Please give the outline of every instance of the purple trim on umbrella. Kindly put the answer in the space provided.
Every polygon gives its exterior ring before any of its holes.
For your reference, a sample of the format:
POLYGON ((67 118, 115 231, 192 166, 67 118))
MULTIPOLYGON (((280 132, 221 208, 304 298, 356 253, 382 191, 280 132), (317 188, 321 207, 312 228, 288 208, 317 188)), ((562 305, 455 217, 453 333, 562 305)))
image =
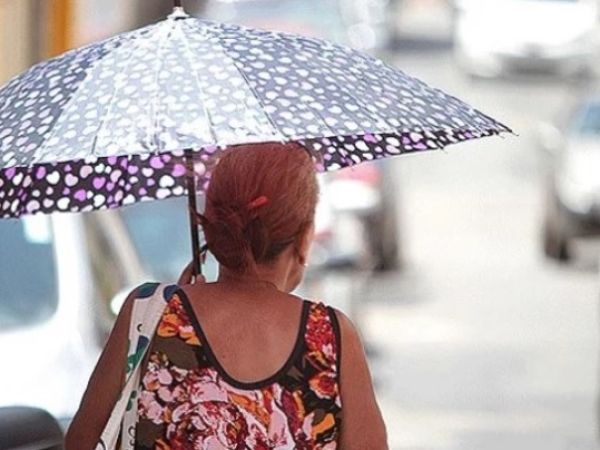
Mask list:
MULTIPOLYGON (((0 218, 19 217, 26 214, 61 212, 77 212, 115 208, 141 201, 160 199, 187 194, 185 161, 183 156, 166 153, 156 155, 100 157, 93 160, 88 159, 61 163, 43 164, 30 167, 13 167, 0 171, 0 218)), ((199 153, 195 152, 195 167, 198 190, 202 191, 206 188, 208 180, 206 162, 200 162, 199 153)))

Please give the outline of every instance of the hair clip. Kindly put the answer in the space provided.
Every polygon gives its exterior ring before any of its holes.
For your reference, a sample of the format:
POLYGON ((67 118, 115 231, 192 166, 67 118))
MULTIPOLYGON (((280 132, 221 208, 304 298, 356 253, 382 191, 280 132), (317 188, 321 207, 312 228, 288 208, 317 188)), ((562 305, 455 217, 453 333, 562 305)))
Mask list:
POLYGON ((262 195, 251 201, 247 206, 248 210, 253 210, 263 206, 269 203, 269 199, 266 196, 262 195))

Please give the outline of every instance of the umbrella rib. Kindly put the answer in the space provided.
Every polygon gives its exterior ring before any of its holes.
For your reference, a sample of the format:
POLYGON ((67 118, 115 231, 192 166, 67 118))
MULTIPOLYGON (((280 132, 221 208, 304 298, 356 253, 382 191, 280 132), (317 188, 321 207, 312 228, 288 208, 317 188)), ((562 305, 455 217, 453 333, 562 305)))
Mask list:
MULTIPOLYGON (((250 84, 248 79, 246 77, 237 67, 233 59, 224 47, 220 45, 220 49, 221 49, 225 57, 229 59, 231 63, 241 77, 245 82, 248 87, 256 100, 257 100, 269 123, 277 135, 278 135, 281 142, 286 142, 286 137, 281 133, 276 125, 272 119, 266 111, 263 103, 261 99, 257 94, 250 84)), ((209 22, 212 26, 205 28, 211 32, 213 32, 217 27, 215 23, 209 22)), ((245 103, 244 102, 244 107, 246 111, 250 111, 245 103)))
MULTIPOLYGON (((22 83, 17 90, 14 95, 7 96, 6 100, 0 109, 0 114, 4 113, 5 109, 10 105, 11 101, 17 99, 20 94, 28 83, 22 83)), ((38 76, 34 77, 36 81, 42 77, 47 71, 49 65, 45 65, 47 66, 43 67, 38 76)), ((13 81, 16 83, 19 81, 17 76, 13 81)), ((9 85, 7 85, 6 88, 8 90, 9 85)))
POLYGON ((180 31, 182 41, 184 44, 185 50, 188 55, 190 66, 194 75, 195 80, 202 98, 202 107, 204 111, 206 118, 208 122, 208 129, 215 146, 216 145, 219 145, 219 140, 214 130, 212 124, 213 126, 211 115, 206 105, 206 98, 197 73, 193 65, 193 58, 191 58, 192 52, 186 39, 186 38, 181 29, 177 29, 180 31))
POLYGON ((223 46, 220 46, 226 57, 230 59, 233 65, 238 73, 244 80, 246 84, 258 102, 264 114, 278 136, 281 142, 285 142, 289 139, 280 131, 275 122, 268 112, 267 112, 264 104, 261 98, 253 87, 244 73, 236 65, 233 59, 229 54, 227 49, 223 46))
MULTIPOLYGON (((368 109, 363 102, 363 101, 354 95, 341 84, 336 83, 339 89, 343 92, 350 98, 354 100, 361 108, 367 111, 369 111, 368 109)), ((373 113, 373 116, 378 120, 388 125, 386 120, 381 115, 377 113, 373 113)), ((397 131, 392 125, 390 132, 395 132, 397 131)))
MULTIPOLYGON (((318 110, 318 109, 306 105, 302 105, 304 106, 314 114, 320 118, 322 122, 329 131, 331 135, 331 137, 337 136, 340 134, 335 130, 327 123, 325 119, 318 110)), ((275 44, 279 44, 278 40, 272 39, 275 44)))
MULTIPOLYGON (((356 96, 353 93, 340 83, 335 83, 338 88, 339 89, 350 98, 354 100, 361 109, 367 111, 371 114, 378 120, 387 124, 387 121, 380 114, 376 113, 371 113, 367 107, 366 107, 364 102, 356 96)), ((364 76, 360 75, 361 79, 365 82, 364 76)), ((396 132, 396 130, 393 126, 391 132, 396 132)), ((365 131, 367 130, 362 130, 365 131)))
MULTIPOLYGON (((116 95, 119 89, 118 87, 115 87, 111 96, 111 99, 106 113, 102 119, 98 127, 94 136, 92 147, 92 156, 97 156, 96 151, 98 140, 98 136, 104 127, 112 110, 117 97, 116 95)), ((124 68, 117 75, 124 73, 130 66, 133 60, 131 57, 139 46, 142 41, 149 38, 149 37, 143 37, 134 42, 131 48, 127 57, 128 62, 124 68)))
MULTIPOLYGON (((222 46, 220 48, 225 57, 230 59, 233 65, 238 73, 243 79, 250 90, 254 97, 259 103, 268 121, 272 127, 279 136, 280 142, 285 142, 285 137, 279 131, 277 127, 268 115, 266 111, 264 111, 264 106, 256 93, 249 84, 248 80, 243 75, 237 68, 234 63, 233 60, 222 46)), ((244 102, 243 106, 246 112, 251 112, 251 111, 244 102)), ((206 29, 210 31, 210 32, 214 31, 216 27, 214 25, 206 29)))
MULTIPOLYGON (((11 101, 18 97, 25 87, 26 83, 23 83, 18 89, 14 96, 12 95, 6 97, 8 97, 4 105, 0 109, 0 115, 11 105, 11 101)), ((43 67, 38 76, 34 78, 37 82, 48 70, 50 64, 48 64, 43 67)), ((37 151, 44 146, 43 142, 40 146, 32 156, 31 160, 28 162, 31 164, 35 164, 37 151)), ((17 78, 13 81, 17 82, 17 78)))
MULTIPOLYGON (((5 103, 0 108, 0 113, 3 113, 5 109, 9 104, 13 100, 18 96, 26 85, 33 81, 32 79, 29 83, 22 83, 21 85, 15 94, 8 97, 5 103)), ((47 72, 50 67, 50 61, 49 63, 44 64, 41 70, 38 75, 33 79, 38 80, 47 72)), ((20 76, 16 76, 16 77, 9 81, 5 88, 8 88, 12 82, 18 82, 20 76)), ((66 53, 54 60, 56 61, 65 57, 71 53, 76 50, 73 50, 66 53)))
MULTIPOLYGON (((15 95, 11 95, 0 109, 0 114, 8 107, 13 99, 17 98, 20 93, 21 93, 25 86, 37 81, 43 77, 50 68, 51 66, 50 62, 47 62, 42 68, 38 75, 31 80, 26 83, 22 83, 15 95)), ((54 134, 54 126, 48 138, 44 140, 36 150, 31 159, 30 163, 35 164, 37 159, 36 156, 38 156, 42 153, 41 149, 45 148, 45 144, 54 134)), ((72 50, 57 58, 53 61, 58 61, 77 50, 72 50)), ((92 46, 94 44, 90 44, 90 45, 83 48, 85 49, 92 46)), ((18 76, 14 79, 15 83, 18 79, 18 76)))
POLYGON ((157 93, 155 97, 152 101, 152 114, 153 116, 149 122, 149 127, 151 122, 154 126, 154 140, 153 138, 155 148, 158 148, 157 141, 158 108, 160 105, 159 101, 160 93, 160 88, 158 84, 159 74, 163 64, 162 57, 163 51, 168 40, 173 31, 174 27, 177 25, 177 21, 173 21, 172 27, 167 31, 165 39, 162 39, 157 52, 158 55, 156 67, 155 73, 156 72, 154 83, 157 89, 157 93))
MULTIPOLYGON (((77 93, 81 90, 81 86, 89 82, 92 77, 91 73, 96 67, 104 58, 108 53, 102 57, 97 59, 89 66, 90 74, 89 76, 86 76, 80 84, 77 90, 62 109, 63 112, 66 111, 68 106, 73 103, 75 98, 77 98, 77 93)), ((60 119, 57 119, 54 125, 50 134, 38 148, 33 158, 35 160, 42 156, 47 143, 53 138, 57 130, 57 126, 56 126, 60 119)), ((120 35, 103 42, 106 43, 114 41, 118 41, 120 38, 124 39, 123 35, 120 35)), ((79 51, 80 50, 73 50, 67 53, 67 54, 79 51)), ((83 49, 94 46, 94 44, 91 44, 83 49)), ((131 38, 134 37, 132 32, 131 38)))
MULTIPOLYGON (((401 71, 400 72, 411 84, 412 89, 418 88, 420 92, 426 95, 428 91, 432 91, 437 95, 441 96, 445 104, 451 104, 458 109, 465 107, 467 109, 475 109, 455 96, 445 92, 438 88, 428 85, 422 81, 401 71)), ((471 132, 480 133, 484 133, 487 129, 477 123, 476 116, 474 116, 469 118, 469 122, 465 122, 467 129, 471 132)), ((392 76, 397 76, 398 69, 397 69, 382 62, 381 65, 385 71, 389 73, 392 76)), ((452 132, 460 131, 460 129, 455 128, 451 128, 452 132)), ((495 120, 490 118, 492 122, 497 123, 495 120)), ((434 128, 433 132, 437 132, 438 130, 434 128)), ((431 132, 431 130, 423 130, 427 132, 431 132)), ((483 114, 475 110, 479 114, 483 114)))

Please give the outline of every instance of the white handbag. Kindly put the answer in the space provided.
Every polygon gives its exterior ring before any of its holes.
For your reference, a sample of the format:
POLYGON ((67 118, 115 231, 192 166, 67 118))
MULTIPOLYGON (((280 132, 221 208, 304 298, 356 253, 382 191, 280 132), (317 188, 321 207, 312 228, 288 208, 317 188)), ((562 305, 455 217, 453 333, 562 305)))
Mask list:
POLYGON ((137 407, 138 389, 140 380, 141 366, 161 317, 163 313, 170 295, 178 286, 155 283, 146 283, 136 289, 136 298, 133 303, 129 332, 129 344, 125 385, 96 446, 96 450, 133 450, 135 445, 135 432, 137 421, 137 407), (120 434, 121 436, 120 448, 116 449, 120 434))

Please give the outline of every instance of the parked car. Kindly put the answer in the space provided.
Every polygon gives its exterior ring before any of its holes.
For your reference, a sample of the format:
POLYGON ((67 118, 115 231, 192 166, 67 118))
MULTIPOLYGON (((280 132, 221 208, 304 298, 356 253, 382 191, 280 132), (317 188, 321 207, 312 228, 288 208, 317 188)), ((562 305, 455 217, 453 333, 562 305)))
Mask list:
POLYGON ((545 149, 550 161, 549 171, 546 180, 546 199, 542 235, 544 252, 548 257, 563 261, 569 260, 572 255, 570 242, 573 238, 600 234, 600 95, 587 97, 576 106, 562 127, 558 127, 546 124, 540 129, 541 146, 545 149))
POLYGON ((102 337, 95 293, 89 266, 89 258, 84 247, 85 233, 82 220, 68 214, 49 217, 36 216, 18 220, 0 220, 0 347, 5 363, 4 370, 0 371, 0 406, 29 406, 45 409, 62 420, 70 417, 80 398, 100 348, 102 337))
POLYGON ((324 175, 321 179, 321 198, 317 211, 317 226, 316 243, 321 246, 321 251, 324 255, 324 265, 333 268, 363 269, 381 271, 400 269, 399 229, 398 225, 395 192, 394 187, 384 184, 394 179, 385 176, 385 167, 381 164, 362 164, 364 165, 324 175))
POLYGON ((531 69, 570 75, 593 72, 600 53, 599 5, 597 0, 456 0, 455 55, 458 63, 468 74, 487 77, 499 75, 506 71, 514 70, 531 69))
POLYGON ((0 449, 5 450, 63 450, 63 432, 58 422, 49 414, 45 411, 36 408, 14 407, 8 407, 6 408, 0 408, 0 449))
MULTIPOLYGON (((149 280, 176 281, 181 271, 191 259, 186 199, 180 198, 138 204, 119 210, 77 214, 40 215, 0 221, 0 348, 9 367, 0 372, 0 384, 11 389, 0 389, 0 407, 17 406, 41 408, 66 424, 74 414, 101 349, 127 293, 138 284, 149 280)), ((205 267, 207 277, 216 278, 216 263, 210 257, 205 267)))

